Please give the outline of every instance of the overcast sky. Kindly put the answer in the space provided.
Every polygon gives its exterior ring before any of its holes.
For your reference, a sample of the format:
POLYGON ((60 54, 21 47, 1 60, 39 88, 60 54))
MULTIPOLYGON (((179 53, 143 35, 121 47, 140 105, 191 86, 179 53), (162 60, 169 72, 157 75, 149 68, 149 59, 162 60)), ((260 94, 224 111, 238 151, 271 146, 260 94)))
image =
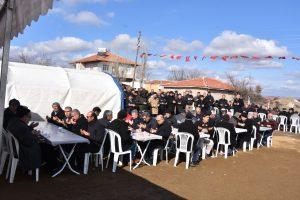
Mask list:
MULTIPOLYGON (((276 56, 300 56, 300 29, 299 25, 300 14, 299 9, 300 1, 294 0, 260 0, 244 1, 232 0, 228 1, 220 0, 201 1, 197 0, 81 0, 63 0, 55 3, 54 8, 47 15, 40 18, 38 22, 34 22, 31 27, 27 27, 24 34, 13 40, 12 55, 16 56, 21 52, 34 56, 42 52, 50 55, 53 60, 60 65, 64 65, 77 58, 96 52, 97 47, 106 47, 114 52, 134 59, 137 33, 141 29, 143 46, 150 52, 159 54, 192 55, 230 55, 239 54, 263 56, 267 55, 276 56)), ((167 79, 168 71, 171 67, 182 68, 187 68, 203 70, 207 76, 224 79, 226 71, 241 77, 252 76, 255 84, 263 85, 263 95, 282 96, 294 96, 299 97, 300 87, 300 61, 288 60, 283 62, 278 60, 244 61, 227 62, 221 61, 201 60, 188 62, 180 61, 150 57, 148 63, 151 68, 151 79, 167 79)))

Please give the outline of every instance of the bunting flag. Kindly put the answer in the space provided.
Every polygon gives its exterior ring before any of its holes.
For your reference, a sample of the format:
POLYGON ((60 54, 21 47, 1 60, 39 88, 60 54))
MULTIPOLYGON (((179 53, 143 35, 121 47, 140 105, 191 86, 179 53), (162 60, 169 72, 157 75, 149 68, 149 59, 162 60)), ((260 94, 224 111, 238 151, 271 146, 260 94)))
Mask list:
POLYGON ((185 62, 186 60, 186 62, 190 62, 190 56, 186 56, 185 62))
MULTIPOLYGON (((270 56, 272 55, 267 56, 247 55, 243 55, 245 54, 241 55, 220 55, 222 56, 215 55, 205 56, 207 55, 202 55, 201 58, 202 61, 208 58, 209 59, 212 61, 221 60, 226 62, 227 61, 232 60, 242 59, 245 61, 261 60, 268 59, 278 59, 284 61, 282 60, 292 59, 290 60, 300 61, 300 57, 298 56, 286 57, 288 56, 270 56)), ((186 62, 190 62, 192 61, 191 59, 192 57, 194 61, 200 60, 198 55, 194 55, 192 56, 188 55, 162 54, 142 53, 138 56, 141 58, 145 57, 146 56, 159 57, 163 59, 164 58, 168 58, 172 60, 176 60, 178 61, 182 59, 186 62)))

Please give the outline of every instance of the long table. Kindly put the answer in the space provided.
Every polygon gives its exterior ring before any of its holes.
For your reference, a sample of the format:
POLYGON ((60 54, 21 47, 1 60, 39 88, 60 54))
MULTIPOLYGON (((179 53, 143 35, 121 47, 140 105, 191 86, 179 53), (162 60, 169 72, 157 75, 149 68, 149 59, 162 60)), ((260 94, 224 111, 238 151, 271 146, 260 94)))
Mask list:
POLYGON ((72 155, 77 144, 84 143, 89 143, 89 140, 85 138, 75 134, 63 128, 47 122, 39 122, 38 128, 37 126, 35 130, 39 130, 42 137, 47 141, 53 146, 58 146, 62 154, 65 161, 64 165, 63 165, 59 171, 55 173, 52 177, 54 177, 61 173, 65 168, 67 166, 74 173, 79 175, 79 172, 75 171, 70 164, 69 161, 72 155), (64 145, 67 144, 73 145, 69 153, 67 151, 63 149, 62 145, 64 145))

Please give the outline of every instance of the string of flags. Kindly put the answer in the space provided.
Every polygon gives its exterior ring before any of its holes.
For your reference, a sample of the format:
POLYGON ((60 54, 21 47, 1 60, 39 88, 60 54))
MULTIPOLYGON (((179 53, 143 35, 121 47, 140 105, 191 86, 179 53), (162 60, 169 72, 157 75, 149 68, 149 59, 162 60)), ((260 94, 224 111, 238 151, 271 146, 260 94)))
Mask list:
POLYGON ((172 60, 178 60, 176 61, 183 60, 186 62, 191 62, 193 59, 194 61, 201 60, 209 59, 212 61, 220 60, 225 61, 241 59, 246 60, 253 60, 251 61, 259 60, 276 59, 281 60, 285 60, 290 59, 298 61, 300 60, 300 57, 290 56, 292 57, 284 56, 265 56, 245 55, 231 55, 229 56, 225 55, 221 56, 213 55, 208 56, 204 55, 200 56, 196 55, 191 56, 189 55, 185 56, 181 55, 169 54, 155 54, 147 53, 144 53, 140 54, 141 59, 142 58, 146 57, 158 57, 163 59, 168 58, 172 60))

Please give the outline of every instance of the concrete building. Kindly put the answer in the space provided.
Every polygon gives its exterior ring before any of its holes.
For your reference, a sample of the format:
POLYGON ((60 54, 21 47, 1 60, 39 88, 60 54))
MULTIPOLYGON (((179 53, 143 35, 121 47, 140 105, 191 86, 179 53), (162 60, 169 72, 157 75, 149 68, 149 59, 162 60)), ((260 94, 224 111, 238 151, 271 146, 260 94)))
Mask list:
POLYGON ((132 61, 128 59, 112 53, 106 49, 104 48, 100 48, 97 54, 91 55, 80 59, 75 61, 72 63, 76 69, 92 68, 96 68, 100 71, 109 73, 116 77, 117 79, 121 81, 130 82, 133 80, 134 68, 135 64, 134 61, 132 61))

